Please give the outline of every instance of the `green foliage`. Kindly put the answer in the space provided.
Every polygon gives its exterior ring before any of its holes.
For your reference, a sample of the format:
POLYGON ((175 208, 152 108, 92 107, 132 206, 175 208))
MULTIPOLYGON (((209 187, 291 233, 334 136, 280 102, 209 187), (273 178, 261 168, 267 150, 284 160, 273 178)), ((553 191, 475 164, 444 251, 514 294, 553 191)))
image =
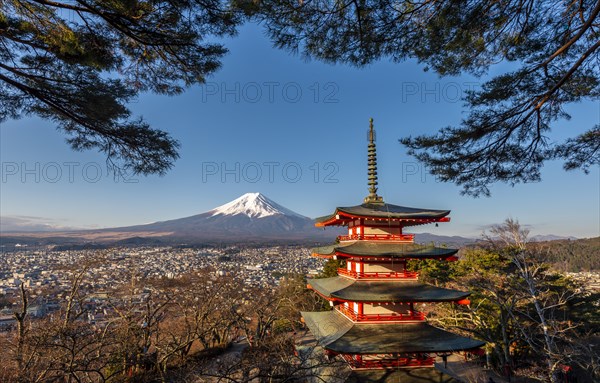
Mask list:
POLYGON ((278 319, 273 322, 273 332, 276 333, 284 333, 289 332, 294 330, 292 323, 289 319, 283 318, 282 319, 278 319))
POLYGON ((570 301, 566 310, 570 320, 575 321, 580 327, 579 331, 584 334, 587 333, 593 333, 598 334, 600 327, 600 309, 597 302, 600 302, 600 292, 596 291, 576 296, 572 301, 570 301))
POLYGON ((486 341, 492 351, 494 364, 500 369, 507 364, 514 369, 536 367, 539 379, 549 379, 556 363, 568 365, 591 366, 588 372, 590 378, 597 374, 598 355, 594 356, 585 351, 588 336, 598 335, 600 315, 597 305, 599 293, 588 291, 583 284, 557 272, 544 262, 545 256, 540 247, 533 244, 522 246, 514 243, 485 248, 481 247, 466 249, 460 260, 442 273, 442 277, 435 277, 441 272, 436 268, 430 269, 430 265, 422 263, 421 272, 436 282, 446 281, 445 285, 471 291, 470 306, 452 306, 449 311, 437 313, 441 316, 440 322, 447 326, 460 328, 486 341))
POLYGON ((456 277, 455 262, 448 262, 432 259, 425 259, 423 260, 410 260, 407 264, 407 270, 412 271, 417 271, 420 273, 420 277, 423 281, 437 285, 449 283, 456 277))
POLYGON ((222 2, 215 0, 145 1, 102 1, 88 2, 21 0, 8 0, 0 2, 0 77, 0 121, 34 114, 53 121, 66 133, 68 142, 74 150, 95 149, 106 153, 109 167, 114 170, 145 174, 153 173, 164 174, 178 157, 178 143, 165 132, 153 128, 141 119, 133 118, 126 105, 140 93, 148 91, 171 95, 181 93, 186 87, 203 82, 206 76, 218 69, 226 50, 222 45, 206 41, 216 37, 234 34, 240 19, 222 2))
POLYGON ((597 21, 600 14, 600 4, 596 1, 565 2, 536 0, 428 2, 364 1, 304 1, 288 0, 273 2, 240 2, 245 10, 267 26, 267 31, 276 46, 329 62, 364 66, 385 58, 398 62, 410 58, 415 58, 441 75, 457 75, 461 73, 485 74, 493 64, 503 61, 520 63, 518 69, 497 76, 482 84, 481 89, 469 92, 465 99, 469 113, 460 126, 442 128, 437 135, 404 138, 400 141, 441 180, 454 182, 463 186, 463 192, 472 195, 489 195, 488 184, 498 181, 511 183, 539 181, 544 160, 562 158, 566 170, 579 168, 586 172, 600 161, 600 125, 593 126, 587 132, 558 143, 551 142, 546 136, 557 120, 570 118, 563 107, 581 100, 600 100, 600 32, 597 21))
POLYGON ((465 252, 463 256, 457 264, 455 268, 458 276, 464 277, 477 275, 483 278, 490 278, 509 271, 509 268, 511 264, 509 259, 496 252, 481 248, 475 248, 465 252))
POLYGON ((324 264, 322 272, 315 277, 318 278, 325 278, 334 277, 338 275, 337 271, 339 267, 340 268, 344 268, 346 264, 344 260, 329 258, 324 264))

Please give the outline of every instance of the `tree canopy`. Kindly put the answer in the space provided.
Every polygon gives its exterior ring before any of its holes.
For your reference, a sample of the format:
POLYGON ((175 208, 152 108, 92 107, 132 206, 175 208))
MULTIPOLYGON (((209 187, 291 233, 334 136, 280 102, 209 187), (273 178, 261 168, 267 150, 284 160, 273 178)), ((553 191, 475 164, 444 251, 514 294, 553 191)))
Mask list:
POLYGON ((109 166, 113 169, 133 171, 140 174, 163 173, 170 168, 177 157, 178 142, 167 133, 153 128, 142 119, 133 117, 127 105, 139 92, 148 91, 170 95, 182 92, 187 86, 203 82, 205 77, 219 68, 220 60, 227 51, 222 45, 212 42, 216 37, 233 34, 240 20, 223 2, 216 0, 56 0, 3 0, 0 5, 0 121, 34 114, 53 121, 67 134, 69 143, 75 150, 96 149, 106 153, 109 166))
POLYGON ((575 135, 563 142, 551 142, 547 135, 556 120, 570 118, 564 107, 571 102, 600 99, 600 2, 591 0, 572 2, 535 0, 483 1, 375 1, 363 0, 309 1, 288 0, 273 2, 242 2, 266 27, 276 46, 328 62, 363 66, 384 58, 396 61, 414 58, 441 75, 456 75, 462 73, 482 75, 493 65, 501 61, 515 62, 519 69, 499 75, 484 83, 479 90, 469 92, 465 100, 469 113, 459 126, 442 128, 436 135, 402 138, 401 142, 441 180, 454 182, 462 186, 464 193, 476 196, 490 194, 488 185, 499 180, 513 184, 540 180, 540 169, 546 159, 562 159, 566 170, 580 168, 587 172, 591 167, 600 163, 600 123, 581 135, 575 135))
POLYGON ((456 331, 463 331, 487 342, 486 348, 490 353, 488 362, 500 372, 507 374, 512 370, 517 376, 529 378, 533 381, 556 382, 574 379, 572 375, 567 379, 565 367, 573 368, 581 381, 597 381, 600 376, 600 355, 594 351, 594 340, 598 335, 600 312, 597 308, 599 293, 582 275, 570 277, 557 271, 546 248, 553 245, 528 242, 529 231, 511 218, 498 225, 494 225, 486 235, 487 241, 463 249, 457 262, 444 262, 428 260, 411 261, 411 266, 420 272, 420 279, 446 287, 469 291, 470 305, 435 305, 434 315, 429 315, 427 320, 456 331))
POLYGON ((572 2, 532 0, 484 1, 433 1, 349 0, 323 1, 299 0, 267 1, 229 0, 7 0, 0 2, 0 121, 32 114, 55 121, 75 150, 95 148, 105 152, 111 165, 128 168, 137 173, 165 173, 177 157, 178 142, 162 131, 150 127, 145 121, 132 117, 127 105, 140 91, 176 94, 218 69, 225 49, 215 38, 235 34, 238 24, 249 19, 262 23, 275 46, 328 62, 365 66, 383 58, 398 62, 412 57, 441 75, 474 74, 483 76, 490 67, 502 61, 513 62, 516 69, 492 78, 476 90, 467 93, 465 100, 469 113, 459 126, 442 128, 436 135, 401 138, 411 154, 424 162, 439 179, 462 185, 464 194, 489 195, 489 184, 500 181, 513 184, 540 180, 540 169, 547 159, 563 159, 565 169, 588 169, 600 163, 600 123, 561 142, 552 142, 547 135, 557 120, 570 118, 565 108, 569 103, 600 99, 600 1, 588 0, 572 2))

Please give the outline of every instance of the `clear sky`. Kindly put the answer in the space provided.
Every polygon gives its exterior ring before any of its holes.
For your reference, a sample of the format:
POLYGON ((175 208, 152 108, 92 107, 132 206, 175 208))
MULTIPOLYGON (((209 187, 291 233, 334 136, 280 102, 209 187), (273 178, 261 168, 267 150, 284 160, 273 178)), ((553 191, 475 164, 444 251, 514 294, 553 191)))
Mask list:
MULTIPOLYGON (((144 94, 131 107, 135 115, 142 116, 155 127, 169 132, 182 143, 181 157, 166 176, 133 177, 124 181, 107 174, 104 155, 93 152, 73 152, 50 123, 34 118, 4 122, 0 130, 0 142, 2 170, 0 205, 4 228, 17 224, 91 228, 133 225, 197 214, 227 202, 247 192, 260 192, 284 206, 309 217, 327 214, 336 207, 359 204, 367 193, 366 164, 366 134, 369 118, 374 117, 377 135, 380 193, 387 202, 409 206, 452 210, 452 221, 437 228, 429 226, 419 230, 444 235, 478 236, 485 227, 511 217, 530 227, 533 234, 551 234, 587 237, 600 235, 600 170, 596 166, 588 176, 579 171, 564 172, 558 162, 548 162, 542 171, 543 182, 512 187, 504 184, 492 185, 492 198, 461 197, 458 185, 439 183, 418 163, 412 159, 398 142, 399 137, 434 132, 441 127, 458 124, 467 111, 459 97, 463 91, 478 86, 481 80, 473 77, 441 78, 412 61, 397 64, 383 61, 362 69, 310 61, 273 48, 258 26, 246 25, 227 45, 230 51, 223 61, 223 67, 202 86, 196 86, 176 98, 144 94)), ((556 123, 549 139, 559 141, 588 129, 600 121, 600 104, 582 103, 568 107, 573 119, 556 123)))

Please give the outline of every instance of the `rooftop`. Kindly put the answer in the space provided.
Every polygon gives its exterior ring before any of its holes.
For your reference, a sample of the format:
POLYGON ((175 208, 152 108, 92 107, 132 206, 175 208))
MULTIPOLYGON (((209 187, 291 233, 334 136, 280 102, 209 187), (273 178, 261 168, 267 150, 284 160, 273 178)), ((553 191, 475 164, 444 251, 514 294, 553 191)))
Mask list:
POLYGON ((321 346, 336 353, 349 354, 371 354, 437 352, 452 352, 475 349, 484 346, 484 342, 460 336, 432 326, 426 323, 388 324, 381 324, 377 325, 354 323, 336 311, 320 312, 301 312, 306 324, 321 346))
POLYGON ((396 243, 384 241, 358 241, 350 243, 341 243, 312 249, 312 254, 317 255, 325 256, 336 255, 365 256, 403 258, 447 258, 457 253, 458 249, 442 248, 411 243, 396 243))
POLYGON ((325 297, 346 301, 359 302, 446 302, 457 301, 466 298, 471 293, 442 288, 420 283, 416 281, 368 281, 354 280, 338 276, 336 277, 317 279, 310 279, 309 283, 312 288, 325 297))
POLYGON ((348 221, 357 218, 382 218, 387 219, 406 220, 405 224, 415 225, 443 220, 450 212, 450 210, 440 210, 417 208, 403 206, 384 203, 380 204, 370 203, 364 203, 360 205, 347 207, 337 207, 333 214, 321 217, 315 219, 316 226, 320 226, 346 225, 348 221), (408 220, 415 220, 413 223, 408 220))

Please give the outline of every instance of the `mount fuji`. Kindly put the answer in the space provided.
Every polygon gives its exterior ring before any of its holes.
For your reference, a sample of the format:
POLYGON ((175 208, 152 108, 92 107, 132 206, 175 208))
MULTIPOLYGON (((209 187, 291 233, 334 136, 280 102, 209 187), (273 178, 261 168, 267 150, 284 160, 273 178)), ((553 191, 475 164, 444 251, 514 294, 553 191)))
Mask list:
POLYGON ((187 217, 141 225, 97 230, 95 232, 127 233, 131 236, 160 238, 164 239, 191 241, 232 241, 247 240, 251 241, 274 240, 332 240, 339 233, 331 231, 324 231, 315 227, 313 220, 297 213, 278 204, 260 193, 247 193, 238 198, 204 213, 187 217))
POLYGON ((240 215, 244 215, 250 218, 261 218, 279 215, 285 215, 305 219, 309 219, 280 205, 259 193, 247 193, 232 201, 207 212, 213 214, 210 216, 227 215, 231 216, 240 215))

